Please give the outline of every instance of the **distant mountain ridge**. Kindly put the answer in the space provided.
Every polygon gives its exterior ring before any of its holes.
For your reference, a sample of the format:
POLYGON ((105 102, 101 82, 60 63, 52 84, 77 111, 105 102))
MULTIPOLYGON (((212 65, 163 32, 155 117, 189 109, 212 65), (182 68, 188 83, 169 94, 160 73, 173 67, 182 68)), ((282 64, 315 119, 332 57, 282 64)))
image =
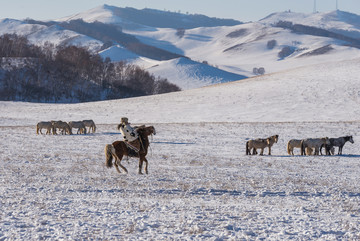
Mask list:
POLYGON ((128 7, 124 8, 105 5, 65 18, 60 19, 57 21, 68 21, 78 19, 82 19, 85 21, 90 22, 99 21, 104 23, 121 24, 123 28, 130 28, 130 29, 143 27, 166 28, 171 28, 176 29, 180 28, 187 29, 202 27, 231 26, 241 24, 242 22, 232 19, 223 19, 210 17, 199 14, 186 14, 174 12, 157 10, 146 8, 141 10, 128 7))

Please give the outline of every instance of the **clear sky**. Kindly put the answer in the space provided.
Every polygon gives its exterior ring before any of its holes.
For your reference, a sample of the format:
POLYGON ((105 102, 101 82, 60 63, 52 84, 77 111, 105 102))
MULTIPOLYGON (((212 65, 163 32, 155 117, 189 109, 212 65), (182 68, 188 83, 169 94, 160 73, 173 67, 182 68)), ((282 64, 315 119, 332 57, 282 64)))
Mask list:
MULTIPOLYGON (((74 14, 105 4, 121 7, 133 7, 139 9, 148 8, 194 14, 203 14, 211 17, 226 18, 231 18, 246 22, 249 21, 256 21, 272 13, 290 10, 294 12, 309 13, 313 12, 315 0, 0 0, 0 19, 5 18, 10 18, 21 19, 30 18, 38 20, 46 20, 55 19, 68 16, 74 14)), ((338 8, 343 11, 354 13, 360 15, 360 0, 316 0, 316 9, 320 12, 328 12, 336 9, 336 2, 338 2, 338 8)))

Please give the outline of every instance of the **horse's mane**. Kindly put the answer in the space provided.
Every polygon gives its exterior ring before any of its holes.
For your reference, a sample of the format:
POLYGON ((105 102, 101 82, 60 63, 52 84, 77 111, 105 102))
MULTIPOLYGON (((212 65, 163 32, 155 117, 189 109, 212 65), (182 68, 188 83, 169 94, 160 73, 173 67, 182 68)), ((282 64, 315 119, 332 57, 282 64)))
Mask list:
POLYGON ((148 136, 152 134, 152 131, 151 133, 150 128, 153 129, 153 126, 147 126, 149 127, 141 126, 137 128, 137 131, 142 142, 147 144, 144 145, 148 145, 149 143, 149 141, 148 136))

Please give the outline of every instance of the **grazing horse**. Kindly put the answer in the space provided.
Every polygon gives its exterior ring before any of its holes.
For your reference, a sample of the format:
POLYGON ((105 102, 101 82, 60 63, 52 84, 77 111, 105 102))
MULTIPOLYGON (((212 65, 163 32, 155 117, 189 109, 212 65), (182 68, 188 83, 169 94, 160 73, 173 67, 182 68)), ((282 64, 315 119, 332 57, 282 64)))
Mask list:
POLYGON ((67 134, 72 135, 72 131, 70 127, 66 122, 60 121, 51 121, 51 122, 53 126, 53 134, 55 135, 57 134, 56 130, 58 127, 59 131, 61 128, 61 133, 64 134, 69 133, 67 134))
POLYGON ((251 140, 247 141, 246 146, 246 155, 251 155, 251 149, 253 149, 253 155, 255 155, 257 154, 257 150, 256 149, 260 148, 261 150, 260 155, 263 155, 264 150, 267 146, 269 149, 268 155, 271 155, 271 148, 274 143, 277 143, 278 139, 278 135, 274 135, 265 139, 260 139, 260 138, 253 140, 251 140))
MULTIPOLYGON (((333 138, 329 138, 330 144, 325 145, 326 154, 329 155, 331 151, 334 156, 334 146, 340 147, 338 149, 338 155, 342 155, 342 151, 343 147, 347 141, 348 141, 353 144, 354 143, 353 138, 352 136, 343 136, 345 137, 333 138)), ((321 152, 321 150, 324 145, 322 145, 320 149, 321 152)))
POLYGON ((306 148, 314 148, 315 150, 314 155, 319 155, 319 150, 322 144, 323 145, 330 144, 329 138, 327 137, 323 137, 325 138, 313 138, 303 139, 301 142, 301 155, 305 155, 306 153, 306 148))
POLYGON ((46 133, 47 134, 51 134, 51 129, 52 131, 53 126, 51 122, 43 122, 45 121, 37 123, 36 129, 36 133, 39 134, 39 130, 42 135, 41 129, 42 130, 43 128, 47 130, 46 133))
POLYGON ((85 127, 89 127, 89 130, 88 132, 89 134, 92 129, 92 133, 95 133, 96 129, 96 126, 93 120, 83 120, 82 122, 84 123, 85 127))
POLYGON ((295 148, 301 148, 301 140, 296 139, 292 139, 288 142, 287 147, 287 151, 289 155, 294 155, 293 150, 295 148))
POLYGON ((139 152, 136 152, 132 149, 128 147, 124 141, 116 141, 111 144, 107 144, 104 149, 106 158, 106 167, 111 168, 113 164, 113 159, 115 159, 114 164, 117 171, 121 173, 118 167, 118 165, 127 173, 128 173, 127 169, 121 164, 121 159, 122 161, 123 156, 134 157, 139 157, 139 169, 138 173, 142 175, 142 170, 143 162, 145 162, 145 173, 148 174, 148 162, 146 156, 148 152, 148 148, 150 143, 148 137, 149 135, 156 134, 155 128, 152 125, 147 127, 139 127, 137 130, 140 139, 141 145, 139 152))
POLYGON ((71 121, 67 124, 69 125, 71 129, 74 128, 78 128, 77 134, 86 134, 86 129, 85 124, 81 121, 71 121))

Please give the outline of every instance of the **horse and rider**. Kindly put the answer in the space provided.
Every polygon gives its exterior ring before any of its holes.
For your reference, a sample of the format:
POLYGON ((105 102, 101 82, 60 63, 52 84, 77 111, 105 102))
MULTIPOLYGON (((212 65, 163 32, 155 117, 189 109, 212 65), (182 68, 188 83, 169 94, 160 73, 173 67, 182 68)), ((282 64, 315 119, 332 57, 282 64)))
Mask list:
POLYGON ((118 128, 123 137, 124 141, 127 145, 130 148, 136 152, 140 152, 139 151, 141 147, 141 141, 139 137, 138 128, 143 127, 145 126, 136 127, 132 127, 128 121, 128 119, 127 117, 123 117, 121 118, 121 122, 118 126, 118 128))
POLYGON ((119 165, 127 174, 127 170, 121 163, 123 156, 134 157, 139 157, 139 174, 142 174, 142 170, 143 162, 145 162, 145 171, 148 175, 148 162, 146 156, 148 152, 148 148, 150 143, 148 137, 149 135, 156 134, 155 127, 151 126, 146 127, 145 125, 132 127, 128 121, 129 118, 123 117, 118 127, 123 137, 124 141, 116 141, 111 144, 107 144, 104 149, 106 158, 106 166, 110 168, 115 165, 116 170, 120 173, 119 165))

